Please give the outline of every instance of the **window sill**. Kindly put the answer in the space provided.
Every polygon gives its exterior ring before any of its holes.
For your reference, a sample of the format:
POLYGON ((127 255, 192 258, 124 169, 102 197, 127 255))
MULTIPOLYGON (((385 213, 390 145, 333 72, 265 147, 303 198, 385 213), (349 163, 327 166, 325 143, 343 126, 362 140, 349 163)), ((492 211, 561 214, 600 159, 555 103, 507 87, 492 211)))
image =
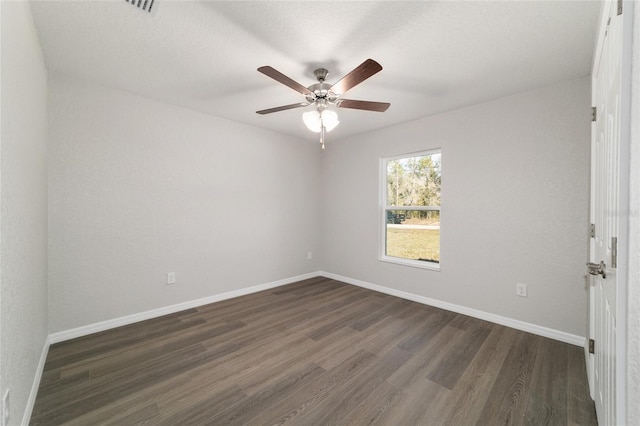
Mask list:
POLYGON ((430 270, 436 271, 440 271, 440 264, 435 262, 423 261, 414 260, 388 256, 382 255, 384 256, 379 257, 379 260, 385 262, 401 265, 430 270))

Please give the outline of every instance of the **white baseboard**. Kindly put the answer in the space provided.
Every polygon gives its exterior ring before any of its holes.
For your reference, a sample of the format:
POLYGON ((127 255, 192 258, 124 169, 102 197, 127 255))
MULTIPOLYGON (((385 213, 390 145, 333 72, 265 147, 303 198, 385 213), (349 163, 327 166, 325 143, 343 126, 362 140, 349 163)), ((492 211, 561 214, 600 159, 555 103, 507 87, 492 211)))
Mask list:
POLYGON ((44 368, 50 345, 49 339, 47 338, 44 343, 39 362, 37 367, 36 374, 34 378, 31 390, 24 413, 21 425, 26 426, 29 424, 35 403, 44 368))
POLYGON ((145 320, 150 319, 196 307, 269 289, 303 280, 319 276, 319 272, 314 272, 267 283, 257 285, 185 302, 109 320, 55 333, 49 335, 49 342, 52 344, 76 338, 145 320))
POLYGON ((538 335, 581 347, 585 347, 585 337, 572 334, 556 330, 530 323, 454 304, 386 287, 355 279, 323 271, 318 271, 319 275, 339 281, 398 297, 458 313, 516 329, 538 335))
POLYGON ((48 342, 52 344, 149 319, 216 302, 280 286, 315 277, 321 276, 405 299, 455 312, 527 332, 574 345, 584 347, 586 340, 585 336, 580 336, 487 312, 402 291, 324 271, 318 271, 276 281, 206 297, 152 310, 113 319, 51 334, 48 342))

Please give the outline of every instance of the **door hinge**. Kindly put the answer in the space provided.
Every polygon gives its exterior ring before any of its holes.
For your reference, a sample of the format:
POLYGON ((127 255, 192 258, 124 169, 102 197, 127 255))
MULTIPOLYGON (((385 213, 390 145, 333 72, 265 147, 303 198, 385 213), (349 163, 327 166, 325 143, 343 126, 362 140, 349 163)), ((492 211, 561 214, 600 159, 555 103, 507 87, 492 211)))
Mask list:
POLYGON ((589 339, 589 352, 590 354, 594 354, 595 352, 595 343, 594 339, 589 339))
POLYGON ((623 0, 618 0, 617 3, 617 15, 621 15, 623 12, 623 0))
POLYGON ((595 107, 592 107, 592 122, 595 122, 597 118, 597 107, 593 106, 595 107))
POLYGON ((590 224, 589 231, 590 238, 595 238, 595 224, 591 223, 593 224, 590 224))
POLYGON ((613 268, 617 268, 617 237, 612 237, 611 242, 611 267, 613 268))

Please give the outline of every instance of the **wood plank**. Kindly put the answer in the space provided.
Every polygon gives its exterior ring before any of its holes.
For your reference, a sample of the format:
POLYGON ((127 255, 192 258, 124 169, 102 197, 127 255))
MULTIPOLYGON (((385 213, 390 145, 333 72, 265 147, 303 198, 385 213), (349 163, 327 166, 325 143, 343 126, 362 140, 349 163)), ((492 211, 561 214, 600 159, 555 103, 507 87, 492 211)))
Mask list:
POLYGON ((343 310, 342 315, 332 315, 327 319, 329 320, 319 324, 307 333, 307 336, 317 341, 327 337, 341 328, 346 327, 356 319, 364 315, 371 310, 379 309, 379 305, 372 303, 368 298, 351 304, 350 310, 343 310))
POLYGON ((291 370, 284 379, 273 383, 267 388, 260 392, 245 398, 206 420, 210 424, 239 425, 243 425, 250 419, 259 415, 279 400, 294 394, 301 388, 312 383, 326 371, 315 364, 308 364, 291 370))
POLYGON ((501 367, 515 338, 519 332, 512 329, 497 325, 493 325, 490 333, 467 369, 453 389, 452 393, 444 412, 440 414, 442 419, 446 419, 445 424, 454 425, 472 424, 478 419, 488 399, 492 395, 487 390, 492 388, 498 376, 501 367))
POLYGON ((386 303, 385 306, 379 309, 372 310, 358 318, 349 326, 356 330, 361 331, 365 330, 369 327, 383 320, 384 319, 399 313, 407 306, 411 303, 409 301, 402 299, 394 298, 390 303, 386 303))
POLYGON ((397 345, 398 347, 407 351, 415 353, 419 351, 421 347, 427 344, 430 339, 437 334, 455 317, 455 314, 449 311, 439 310, 430 315, 429 316, 423 326, 421 327, 414 333, 397 345))
POLYGON ((212 395, 225 394, 229 388, 238 388, 234 384, 226 381, 230 373, 221 365, 214 365, 208 363, 176 375, 162 381, 158 381, 120 398, 112 403, 99 408, 65 423, 66 426, 85 426, 89 424, 100 424, 119 419, 131 414, 139 407, 149 403, 155 403, 159 408, 161 418, 153 423, 156 423, 166 417, 183 410, 188 410, 194 405, 205 399, 212 398, 212 395))
POLYGON ((377 419, 375 424, 384 425, 436 425, 440 424, 442 419, 439 419, 434 416, 434 401, 438 400, 442 394, 445 398, 451 391, 432 381, 425 377, 420 376, 407 387, 402 389, 402 392, 397 401, 380 415, 377 419))
POLYGON ((471 361, 476 355, 489 333, 489 329, 481 325, 479 326, 470 326, 464 333, 448 350, 448 356, 435 365, 432 371, 427 377, 431 380, 449 389, 453 389, 462 375, 463 375, 471 361))
POLYGON ((511 346, 499 373, 498 378, 491 389, 491 395, 480 416, 477 424, 523 424, 527 402, 532 382, 532 374, 541 338, 527 333, 522 333, 513 341, 511 346))
POLYGON ((376 361, 376 356, 363 350, 360 350, 333 369, 328 371, 320 377, 311 385, 301 389, 289 398, 283 399, 259 413, 253 418, 249 420, 248 424, 282 424, 303 419, 308 422, 307 413, 331 396, 339 385, 354 378, 365 368, 376 361))
POLYGON ((407 388, 415 381, 428 376, 436 365, 448 356, 450 347, 458 340, 463 333, 462 331, 452 327, 447 326, 429 340, 428 344, 423 347, 421 351, 414 353, 412 358, 400 369, 392 374, 389 378, 388 381, 401 389, 407 388))
POLYGON ((411 357, 410 353, 397 348, 378 358, 378 362, 373 363, 364 368, 358 375, 337 387, 329 397, 308 411, 303 421, 308 424, 336 424, 363 401, 394 372, 404 364, 411 357))
POLYGON ((137 409, 133 412, 124 416, 115 416, 104 423, 104 426, 135 425, 151 424, 156 423, 160 416, 158 408, 156 404, 150 404, 137 409))
POLYGON ((246 398, 246 394, 237 386, 233 386, 217 392, 210 392, 205 394, 207 397, 189 404, 179 411, 172 413, 170 412, 158 422, 153 423, 164 426, 187 425, 210 424, 213 418, 228 407, 238 403, 246 398))
POLYGON ((399 401, 403 391, 385 381, 374 388, 372 392, 360 403, 342 417, 337 420, 337 424, 346 426, 353 425, 368 425, 377 423, 383 417, 385 413, 399 401))
MULTIPOLYGON (((63 365, 66 365, 99 355, 103 356, 111 351, 121 350, 126 345, 137 343, 143 338, 158 338, 179 331, 185 330, 206 323, 202 320, 195 320, 188 323, 184 323, 177 321, 169 326, 158 328, 152 328, 146 333, 139 332, 121 337, 111 337, 107 335, 101 336, 99 341, 92 343, 86 348, 67 355, 53 356, 50 361, 48 357, 44 369, 46 370, 55 369, 63 365)), ((58 351, 54 348, 54 353, 58 351)))
POLYGON ((46 418, 66 421, 114 401, 115 399, 110 392, 113 388, 125 386, 132 380, 142 380, 145 372, 156 375, 158 371, 163 371, 163 365, 172 368, 203 353, 206 349, 200 345, 196 345, 183 349, 175 354, 167 354, 165 358, 160 358, 130 367, 111 377, 85 382, 80 385, 66 387, 62 391, 42 394, 38 396, 33 415, 34 418, 46 418), (173 356, 180 361, 172 363, 170 361, 173 356))
POLYGON ((528 424, 549 425, 567 425, 567 361, 568 357, 566 344, 548 339, 541 339, 532 376, 532 382, 525 414, 525 420, 528 424))

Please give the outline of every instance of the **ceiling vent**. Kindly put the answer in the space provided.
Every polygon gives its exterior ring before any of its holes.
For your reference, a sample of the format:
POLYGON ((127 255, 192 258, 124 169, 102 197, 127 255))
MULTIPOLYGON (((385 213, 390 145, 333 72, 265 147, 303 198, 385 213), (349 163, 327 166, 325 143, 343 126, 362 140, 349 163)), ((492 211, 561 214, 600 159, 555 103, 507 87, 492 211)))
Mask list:
POLYGON ((140 10, 141 10, 153 15, 155 14, 157 4, 158 0, 124 0, 128 3, 134 6, 140 10))

